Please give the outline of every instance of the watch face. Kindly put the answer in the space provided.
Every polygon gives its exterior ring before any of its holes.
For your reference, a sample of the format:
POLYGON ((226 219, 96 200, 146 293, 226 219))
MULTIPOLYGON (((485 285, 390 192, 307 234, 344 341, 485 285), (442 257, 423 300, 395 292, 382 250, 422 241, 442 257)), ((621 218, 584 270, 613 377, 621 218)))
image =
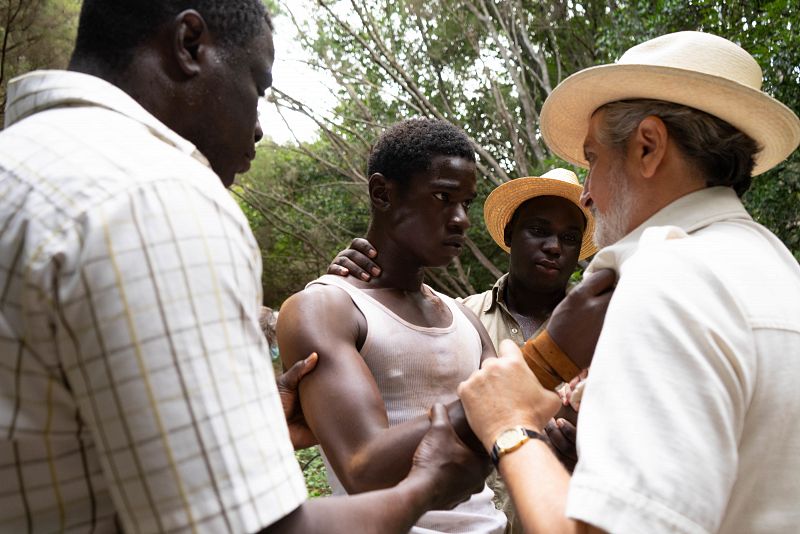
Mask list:
POLYGON ((506 449, 516 445, 526 437, 521 428, 513 428, 502 432, 498 437, 496 442, 498 447, 501 449, 506 449))

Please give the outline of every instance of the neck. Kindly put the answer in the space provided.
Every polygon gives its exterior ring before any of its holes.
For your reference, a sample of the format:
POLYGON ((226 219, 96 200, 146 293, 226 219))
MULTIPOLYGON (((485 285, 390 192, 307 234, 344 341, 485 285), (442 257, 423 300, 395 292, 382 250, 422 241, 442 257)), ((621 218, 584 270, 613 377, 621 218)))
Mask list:
POLYGON ((124 86, 124 74, 119 72, 115 72, 99 62, 91 58, 72 56, 67 70, 89 75, 99 78, 119 87, 127 92, 124 86))
POLYGON ((541 321, 547 318, 558 304, 565 297, 565 288, 549 291, 538 291, 527 286, 510 274, 507 281, 504 297, 506 305, 511 312, 525 317, 541 321))
POLYGON ((126 93, 151 114, 174 130, 179 122, 174 120, 174 116, 180 116, 181 112, 174 102, 180 102, 180 95, 173 90, 166 91, 156 59, 148 48, 137 49, 137 54, 131 64, 121 69, 113 69, 93 57, 72 57, 69 65, 68 70, 94 76, 114 85, 126 93), (173 97, 166 99, 167 93, 173 97))
POLYGON ((367 239, 380 253, 379 262, 381 266, 381 275, 377 278, 373 278, 370 282, 370 286, 377 288, 389 288, 398 289, 408 292, 421 292, 424 276, 424 266, 417 263, 413 255, 399 248, 396 242, 372 225, 367 233, 367 239))

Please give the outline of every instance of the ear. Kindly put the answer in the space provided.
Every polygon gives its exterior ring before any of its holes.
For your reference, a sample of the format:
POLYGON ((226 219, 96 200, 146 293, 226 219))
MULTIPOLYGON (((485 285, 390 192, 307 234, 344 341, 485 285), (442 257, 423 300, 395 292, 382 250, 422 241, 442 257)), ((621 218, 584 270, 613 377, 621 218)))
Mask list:
POLYGON ((636 131, 633 141, 628 148, 634 151, 633 155, 636 159, 636 163, 642 176, 646 178, 653 177, 663 161, 667 148, 669 135, 665 124, 658 116, 648 116, 641 121, 636 131))
POLYGON ((395 185, 393 181, 387 178, 382 173, 376 173, 370 176, 368 186, 369 190, 370 202, 373 208, 378 211, 385 211, 391 206, 395 185))
POLYGON ((512 227, 513 217, 505 226, 503 235, 504 243, 507 247, 511 247, 512 239, 512 227))
POLYGON ((188 77, 194 77, 200 73, 203 48, 211 43, 211 36, 207 26, 201 15, 194 10, 186 10, 177 16, 174 23, 173 46, 173 53, 180 70, 188 77))

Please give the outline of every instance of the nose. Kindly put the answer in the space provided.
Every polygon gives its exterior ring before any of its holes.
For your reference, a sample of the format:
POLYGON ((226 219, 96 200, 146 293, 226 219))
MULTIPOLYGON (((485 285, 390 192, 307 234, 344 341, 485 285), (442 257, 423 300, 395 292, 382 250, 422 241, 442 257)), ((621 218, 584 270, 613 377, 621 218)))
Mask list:
POLYGON ((553 255, 559 256, 561 253, 561 243, 557 235, 554 234, 547 237, 544 242, 542 246, 542 250, 548 254, 553 255))
POLYGON ((580 197, 580 202, 583 207, 587 208, 587 209, 591 207, 592 201, 590 194, 584 189, 580 197))
POLYGON ((459 203, 455 205, 448 223, 448 227, 453 230, 459 230, 463 233, 472 225, 466 210, 462 204, 459 203))
POLYGON ((589 192, 590 179, 591 173, 588 174, 584 183, 582 191, 579 199, 582 206, 588 209, 591 206, 592 202, 591 196, 589 192))
POLYGON ((254 142, 257 143, 263 138, 263 131, 259 120, 257 120, 255 125, 254 136, 254 142))

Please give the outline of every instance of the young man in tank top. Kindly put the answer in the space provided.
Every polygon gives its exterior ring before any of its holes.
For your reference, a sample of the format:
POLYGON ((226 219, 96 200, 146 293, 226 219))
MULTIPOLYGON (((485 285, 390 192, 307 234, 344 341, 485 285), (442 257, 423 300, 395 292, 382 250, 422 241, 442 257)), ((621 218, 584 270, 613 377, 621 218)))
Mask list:
MULTIPOLYGON (((369 191, 372 215, 367 237, 382 253, 382 276, 369 281, 325 275, 283 303, 278 326, 278 338, 282 360, 287 367, 316 350, 320 356, 317 369, 300 384, 300 397, 306 420, 322 445, 334 491, 356 493, 396 485, 409 471, 414 450, 429 426, 428 411, 435 402, 450 403, 447 412, 463 440, 472 438, 457 400, 456 387, 474 372, 485 358, 495 356, 494 346, 477 318, 454 300, 436 292, 423 283, 424 267, 445 266, 460 253, 470 222, 466 211, 476 195, 476 166, 473 148, 464 132, 444 121, 412 118, 388 128, 375 144, 369 159, 369 191)), ((434 511, 424 515, 412 532, 501 533, 505 526, 505 516, 493 507, 490 490, 484 486, 468 501, 449 511, 434 511)))

